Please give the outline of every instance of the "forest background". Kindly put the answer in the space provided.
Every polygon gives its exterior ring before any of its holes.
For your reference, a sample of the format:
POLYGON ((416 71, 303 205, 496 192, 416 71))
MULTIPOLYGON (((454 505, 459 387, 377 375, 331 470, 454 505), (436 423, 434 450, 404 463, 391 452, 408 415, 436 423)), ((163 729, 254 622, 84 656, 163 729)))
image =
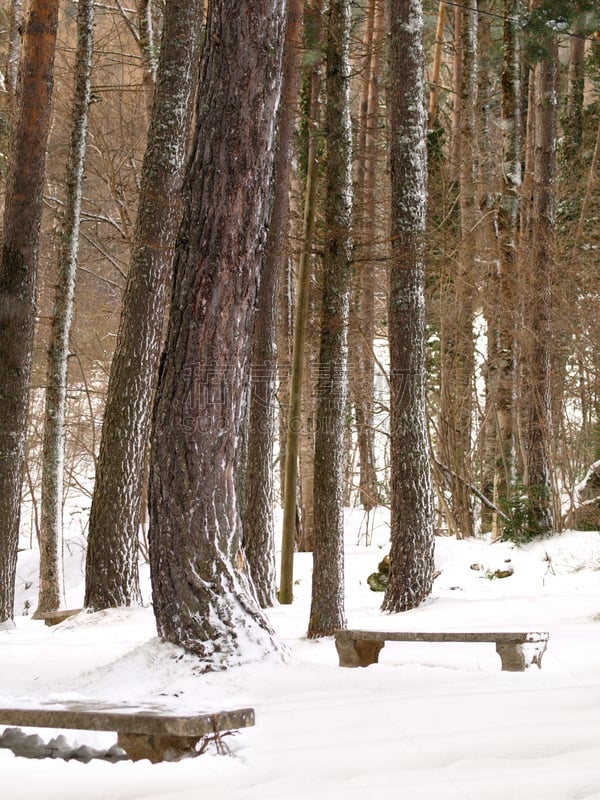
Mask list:
MULTIPOLYGON (((539 2, 524 10, 516 0, 424 4, 423 33, 427 101, 428 201, 424 243, 427 351, 427 430, 435 499, 435 532, 467 538, 481 532, 521 541, 566 527, 600 528, 593 465, 599 460, 597 308, 598 213, 597 170, 600 152, 598 11, 592 2, 539 2)), ((303 23, 303 47, 288 43, 300 80, 286 176, 275 172, 290 206, 269 310, 274 324, 256 323, 255 330, 269 336, 262 352, 276 352, 278 428, 267 437, 275 488, 285 484, 285 451, 289 449, 287 415, 299 419, 298 479, 286 481, 299 505, 292 515, 296 548, 310 551, 314 547, 315 438, 327 410, 344 403, 344 495, 338 505, 361 504, 367 513, 390 500, 388 333, 390 329, 388 279, 394 241, 388 170, 389 64, 385 49, 389 24, 382 2, 297 4, 303 23), (319 358, 325 292, 332 283, 328 247, 332 222, 329 166, 339 148, 331 137, 335 91, 327 81, 334 52, 347 52, 353 195, 349 265, 348 367, 342 394, 334 395, 340 381, 322 375, 319 358), (301 410, 290 412, 290 383, 297 368, 293 356, 297 320, 305 321, 301 410), (339 6, 348 46, 330 49, 331 10, 339 6)), ((65 435, 65 480, 58 504, 68 510, 70 496, 84 492, 90 496, 99 460, 102 420, 126 284, 136 246, 136 225, 158 64, 157 53, 168 4, 146 0, 127 5, 118 1, 94 4, 94 40, 90 63, 87 148, 82 184, 74 315, 69 340, 65 435)), ((71 178, 67 170, 72 138, 82 3, 61 2, 45 176, 23 500, 32 513, 23 516, 30 539, 51 543, 49 518, 63 524, 57 512, 43 506, 44 434, 55 415, 47 406, 49 336, 57 316, 55 293, 71 178)), ((26 2, 1 3, 0 49, 5 67, 0 148, 6 176, 16 101, 16 71, 26 2)), ((106 586, 87 585, 87 606, 136 601, 134 575, 124 596, 106 598, 106 586)), ((131 511, 137 546, 137 519, 146 531, 146 490, 140 502, 118 503, 131 511)), ((141 487, 147 485, 146 441, 140 441, 136 473, 141 487)), ((263 605, 274 601, 273 572, 255 582, 268 586, 263 605)), ((254 335, 252 365, 261 346, 258 333, 254 335)), ((252 388, 272 385, 257 373, 252 388)), ((271 400, 255 392, 259 405, 269 409, 271 400)), ((55 596, 41 603, 49 608, 62 602, 55 596)), ((162 310, 152 317, 162 333, 162 310)), ((256 449, 248 444, 249 462, 256 449)))

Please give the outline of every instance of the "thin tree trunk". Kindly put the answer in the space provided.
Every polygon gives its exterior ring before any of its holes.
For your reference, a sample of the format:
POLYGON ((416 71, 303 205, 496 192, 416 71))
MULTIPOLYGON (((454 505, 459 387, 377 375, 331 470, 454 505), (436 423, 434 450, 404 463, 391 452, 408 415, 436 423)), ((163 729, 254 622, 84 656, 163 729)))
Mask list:
POLYGON ((94 15, 94 0, 80 0, 77 21, 78 35, 76 55, 72 126, 67 171, 67 194, 65 202, 58 269, 48 355, 43 445, 40 554, 40 580, 37 614, 60 608, 63 585, 63 510, 65 424, 67 397, 69 342, 73 315, 75 288, 78 260, 82 191, 88 127, 88 109, 90 100, 94 15))
POLYGON ((442 53, 444 41, 444 29, 446 13, 446 4, 444 0, 440 0, 438 8, 438 17, 437 21, 433 63, 429 101, 428 126, 429 130, 433 130, 436 122, 437 112, 437 102, 440 80, 442 57, 442 53))
POLYGON ((6 77, 7 89, 14 103, 17 88, 19 57, 21 49, 21 34, 20 32, 23 21, 22 17, 23 11, 23 0, 12 0, 11 5, 11 12, 9 34, 9 46, 7 58, 7 72, 6 77))
POLYGON ((347 350, 349 299, 351 280, 351 227, 352 211, 351 130, 349 100, 349 51, 351 12, 349 0, 329 0, 326 60, 326 109, 325 132, 327 154, 324 223, 323 289, 321 319, 321 333, 317 389, 317 427, 315 435, 314 502, 315 538, 313 552, 312 598, 308 630, 308 638, 324 636, 345 627, 344 596, 344 521, 343 517, 344 473, 344 439, 347 393, 347 350))
POLYGON ((13 131, 6 188, 2 252, 0 263, 0 438, 0 624, 11 621, 14 613, 14 595, 27 415, 35 315, 36 278, 45 172, 46 152, 49 129, 59 1, 55 0, 31 0, 28 17, 24 27, 16 123, 13 131))
MULTIPOLYGON (((507 514, 514 480, 515 372, 516 292, 517 246, 520 190, 522 169, 521 117, 520 54, 517 18, 521 0, 505 0, 505 6, 502 82, 503 157, 502 190, 498 215, 498 228, 500 243, 500 258, 497 272, 496 359, 494 366, 494 408, 497 426, 497 452, 494 476, 494 506, 507 514)), ((501 518, 493 511, 492 524, 492 535, 495 540, 501 535, 501 518)))
POLYGON ((147 148, 142 169, 142 183, 127 284, 123 301, 120 326, 110 374, 88 535, 85 606, 96 610, 139 602, 138 543, 141 498, 143 493, 144 465, 153 396, 162 337, 171 254, 181 216, 180 195, 183 181, 192 105, 196 83, 202 4, 200 0, 192 0, 184 5, 170 0, 166 8, 157 85, 147 148))
POLYGON ((278 131, 278 144, 274 168, 274 198, 258 299, 258 305, 253 334, 251 368, 251 390, 246 468, 245 505, 243 517, 244 547, 260 605, 264 608, 274 605, 276 597, 273 505, 273 448, 275 437, 275 385, 277 374, 276 331, 280 277, 287 263, 287 238, 289 218, 289 192, 291 180, 291 150, 299 86, 304 0, 291 0, 288 4, 286 37, 278 131))
POLYGON ((458 163, 460 223, 461 237, 457 264, 452 283, 449 306, 444 312, 442 331, 442 364, 440 425, 442 462, 451 469, 449 480, 452 515, 449 525, 460 539, 474 535, 474 526, 472 500, 468 484, 473 483, 471 466, 472 398, 474 363, 474 342, 473 325, 476 281, 475 270, 476 237, 479 213, 476 195, 476 124, 477 68, 476 54, 477 32, 477 19, 476 6, 461 7, 461 54, 458 132, 460 154, 458 163))
POLYGON ((350 340, 350 389, 354 404, 360 475, 359 480, 360 502, 367 511, 377 504, 378 499, 373 430, 374 382, 374 362, 372 350, 375 324, 375 290, 377 282, 375 276, 376 265, 371 259, 375 256, 377 245, 373 243, 377 212, 376 197, 377 161, 376 157, 381 53, 383 42, 383 3, 372 1, 368 8, 369 20, 365 44, 366 52, 363 65, 363 77, 361 109, 359 128, 360 133, 355 185, 355 228, 358 237, 357 256, 353 284, 352 309, 349 334, 350 340))
POLYGON ((284 0, 258 0, 245 6, 244 14, 227 0, 217 0, 209 5, 205 44, 202 56, 193 148, 186 179, 186 205, 176 248, 171 309, 154 410, 150 476, 150 561, 155 615, 159 636, 200 656, 202 670, 221 669, 248 657, 248 641, 266 651, 276 648, 273 630, 260 610, 242 556, 242 535, 235 484, 245 392, 249 379, 250 342, 272 196, 273 148, 279 99, 286 5, 284 0))
POLYGON ((550 37, 547 44, 548 53, 536 68, 535 103, 535 121, 531 258, 529 273, 530 287, 527 297, 527 318, 530 336, 527 376, 527 402, 528 412, 526 481, 528 500, 530 534, 545 534, 553 529, 550 464, 552 421, 551 390, 552 328, 551 310, 554 255, 554 220, 555 208, 554 183, 556 147, 558 50, 555 37, 550 37))
MULTIPOLYGON (((313 115, 309 123, 309 129, 302 244, 298 272, 290 389, 285 457, 281 566, 279 600, 283 604, 290 604, 293 600, 293 558, 296 532, 298 464, 301 431, 303 427, 302 398, 305 356, 305 347, 308 319, 313 240, 315 227, 318 169, 318 150, 319 100, 321 64, 319 59, 313 64, 311 72, 311 97, 310 108, 313 115)), ((320 3, 316 3, 315 13, 320 21, 320 3)), ((304 518, 302 524, 304 537, 307 522, 304 518)), ((305 437, 311 432, 304 431, 305 437)))
POLYGON ((430 594, 433 580, 434 516, 426 416, 425 291, 424 248, 426 194, 426 126, 422 6, 420 0, 389 0, 390 21, 388 99, 392 212, 390 283, 388 316, 390 347, 390 373, 391 541, 389 581, 382 607, 383 611, 396 612, 413 609, 430 594))

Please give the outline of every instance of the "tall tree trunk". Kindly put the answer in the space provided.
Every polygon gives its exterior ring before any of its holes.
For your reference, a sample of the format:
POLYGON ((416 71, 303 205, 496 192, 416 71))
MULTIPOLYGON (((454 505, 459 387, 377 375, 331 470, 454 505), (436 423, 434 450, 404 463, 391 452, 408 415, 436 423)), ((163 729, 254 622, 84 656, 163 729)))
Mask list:
POLYGON ((378 500, 373 429, 374 399, 374 370, 373 345, 375 322, 375 291, 376 283, 374 258, 377 246, 373 241, 377 214, 376 193, 377 171, 377 138, 381 55, 383 34, 383 2, 370 1, 367 11, 369 16, 366 34, 359 123, 359 135, 355 187, 355 230, 358 237, 352 295, 352 309, 349 333, 350 347, 349 375, 350 389, 354 404, 360 476, 359 480, 360 502, 366 510, 371 510, 378 500))
POLYGON ((303 19, 303 0, 289 0, 278 131, 278 143, 274 169, 274 197, 253 333, 251 368, 251 392, 247 451, 245 508, 243 516, 244 548, 260 604, 263 608, 273 606, 276 596, 273 505, 273 446, 275 438, 275 385, 277 374, 276 339, 277 311, 280 277, 286 266, 288 257, 286 244, 289 218, 289 192, 291 180, 291 150, 299 86, 303 19))
POLYGON ((553 35, 547 41, 548 55, 536 66, 535 83, 535 124, 534 145, 532 229, 530 267, 528 271, 529 289, 527 296, 527 318, 531 339, 529 345, 529 357, 527 365, 527 458, 525 483, 528 489, 529 534, 543 534, 553 530, 550 465, 552 419, 551 394, 552 324, 551 314, 553 266, 554 262, 554 226, 555 204, 554 186, 556 142, 558 49, 556 39, 553 35))
MULTIPOLYGON (((515 275, 517 268, 517 246, 519 211, 519 194, 522 173, 520 52, 518 30, 518 17, 521 0, 505 0, 502 82, 503 159, 502 186, 498 216, 498 228, 500 244, 500 257, 496 275, 498 299, 496 313, 496 360, 493 365, 494 407, 497 430, 497 452, 494 476, 494 505, 506 513, 511 499, 511 486, 514 481, 515 373, 515 335, 516 327, 515 308, 516 298, 515 275)), ((492 520, 492 535, 496 540, 501 534, 499 516, 495 511, 492 520)))
POLYGON ((426 417, 425 299, 424 246, 426 191, 426 122, 424 76, 424 55, 422 43, 423 18, 421 0, 388 0, 390 20, 388 98, 392 211, 390 286, 388 317, 390 345, 390 380, 391 402, 390 425, 391 491, 391 544, 389 581, 382 607, 384 611, 397 612, 414 608, 430 594, 433 580, 433 505, 426 417))
POLYGON ((255 0, 240 9, 226 0, 217 0, 209 5, 205 44, 202 56, 193 148, 186 179, 186 204, 175 253, 173 294, 154 411, 150 474, 150 563, 155 614, 159 636, 200 656, 204 670, 223 668, 247 656, 249 639, 267 651, 276 646, 273 631, 260 609, 242 557, 242 534, 235 483, 239 436, 244 414, 245 389, 248 383, 250 341, 272 194, 273 148, 280 89, 286 3, 282 0, 255 0))
POLYGON ((444 310, 442 333, 442 364, 440 425, 442 462, 449 468, 448 477, 451 499, 451 518, 449 525, 459 538, 468 538, 474 534, 473 508, 469 484, 473 482, 471 463, 474 354, 473 324, 476 280, 475 271, 476 236, 478 219, 478 208, 476 194, 476 124, 477 70, 476 52, 477 34, 477 8, 463 4, 460 18, 461 34, 461 53, 459 110, 458 115, 459 161, 458 165, 460 222, 460 244, 456 268, 452 280, 448 308, 444 310))
POLYGON ((88 126, 88 108, 90 102, 94 15, 93 0, 80 0, 77 21, 78 35, 75 66, 75 76, 71 134, 67 170, 67 195, 65 201, 56 287, 48 353, 43 444, 40 553, 40 581, 37 613, 57 610, 61 604, 63 569, 63 521, 62 517, 64 478, 65 420, 66 414, 69 342, 73 313, 76 277, 78 261, 82 190, 88 126))
MULTIPOLYGON (((310 304, 312 253, 316 216, 319 139, 319 98, 321 78, 321 59, 316 59, 312 65, 310 83, 310 104, 311 118, 308 123, 308 148, 302 236, 302 246, 298 270, 295 319, 294 326, 285 454, 285 474, 284 483, 281 566, 279 600, 283 604, 290 604, 293 600, 293 560, 297 523, 297 490, 299 454, 302 432, 305 438, 313 435, 305 426, 306 416, 302 407, 305 366, 305 348, 310 304)), ((316 2, 314 10, 319 40, 320 34, 321 2, 316 2)), ((302 519, 303 538, 310 537, 310 522, 302 519)), ((303 478, 307 482, 306 470, 303 478)), ((310 405, 310 397, 305 405, 310 405)))
POLYGON ((314 501, 315 537, 313 552, 312 598, 308 631, 309 638, 328 635, 345 626, 344 599, 344 521, 343 517, 344 471, 344 439, 347 393, 347 349, 349 298, 351 278, 351 221, 352 209, 351 132, 349 101, 349 51, 351 12, 349 0, 329 0, 326 57, 326 110, 325 133, 327 156, 324 231, 323 284, 320 349, 317 388, 317 426, 315 436, 314 501))
POLYGON ((23 34, 23 53, 19 78, 17 116, 11 144, 5 201, 2 252, 0 263, 0 437, 0 624, 11 621, 14 613, 14 589, 19 530, 21 490, 35 314, 36 278, 52 88, 59 1, 55 0, 31 0, 23 34))
POLYGON ((183 181, 192 106, 196 82, 202 3, 196 0, 183 4, 170 0, 166 8, 157 85, 147 148, 142 169, 142 184, 127 283, 123 300, 120 326, 110 374, 88 535, 85 605, 95 610, 137 603, 140 599, 138 572, 138 539, 141 501, 144 482, 144 464, 157 367, 161 345, 171 254, 181 216, 180 195, 183 181))

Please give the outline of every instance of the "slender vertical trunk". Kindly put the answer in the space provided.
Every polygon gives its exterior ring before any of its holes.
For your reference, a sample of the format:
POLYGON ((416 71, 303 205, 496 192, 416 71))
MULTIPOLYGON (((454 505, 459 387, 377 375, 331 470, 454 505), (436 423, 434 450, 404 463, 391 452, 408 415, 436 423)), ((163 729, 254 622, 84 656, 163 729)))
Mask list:
MULTIPOLYGON (((293 560, 297 515, 297 486, 300 437, 303 426, 302 400, 305 359, 305 345, 308 321, 313 240, 316 220, 318 165, 319 100, 321 64, 319 59, 313 64, 311 72, 311 92, 307 163, 303 224, 302 246, 298 273, 289 402, 287 425, 284 491, 281 564, 279 600, 285 605, 293 602, 293 560)), ((321 4, 317 1, 315 11, 318 27, 320 24, 321 4)), ((302 524, 304 537, 307 522, 304 518, 302 524)), ((304 436, 309 436, 311 431, 304 431, 304 436)))
POLYGON ((7 70, 6 79, 8 92, 14 100, 16 94, 18 74, 19 57, 21 48, 21 36, 20 32, 23 22, 22 18, 23 10, 23 0, 12 0, 11 5, 11 12, 9 34, 9 47, 7 59, 7 70))
POLYGON ((147 148, 142 169, 142 183, 128 277, 122 308, 120 326, 110 374, 88 536, 85 605, 95 610, 137 603, 140 599, 138 572, 138 535, 148 431, 162 337, 167 288, 170 276, 170 258, 181 216, 181 194, 189 134, 189 127, 196 83, 202 4, 200 0, 189 0, 187 4, 167 3, 156 91, 147 148))
POLYGON ((535 129, 534 146, 532 230, 527 319, 531 337, 527 373, 527 402, 528 412, 526 481, 530 519, 530 534, 545 534, 553 529, 550 465, 552 420, 551 395, 552 322, 551 317, 555 206, 554 183, 556 147, 558 46, 554 36, 547 43, 548 53, 537 66, 535 82, 535 129))
POLYGON ((361 90, 361 112, 359 122, 359 142, 355 186, 355 229, 358 240, 355 252, 358 256, 354 273, 350 327, 349 383, 355 411, 360 475, 359 480, 360 502, 367 511, 378 503, 373 430, 374 382, 374 362, 372 350, 375 324, 375 264, 372 260, 376 254, 377 245, 373 241, 376 224, 377 138, 381 50, 383 43, 383 4, 371 0, 367 11, 369 15, 365 45, 366 51, 363 63, 363 84, 361 90))
POLYGON ((153 97, 157 76, 158 60, 155 48, 153 23, 152 16, 152 0, 136 0, 139 36, 139 44, 142 55, 143 67, 143 83, 145 89, 148 113, 148 119, 151 117, 153 97))
POLYGON ((67 168, 67 195, 65 201, 58 269, 48 355, 43 443, 40 553, 40 582, 37 613, 57 610, 61 603, 63 564, 63 539, 62 520, 64 473, 65 428, 69 343, 73 312, 78 257, 82 191, 88 127, 88 109, 90 100, 94 15, 93 0, 80 0, 77 19, 78 33, 75 68, 75 78, 71 136, 67 168))
POLYGON ((275 436, 275 387, 277 366, 276 347, 276 323, 280 278, 288 260, 286 243, 289 218, 289 193, 291 173, 291 149, 299 85, 303 14, 303 0, 293 0, 288 3, 286 37, 278 131, 278 143, 274 169, 274 197, 258 299, 258 306, 254 324, 251 365, 251 391, 247 445, 248 456, 246 467, 245 507, 243 516, 244 548, 260 604, 263 608, 273 606, 276 597, 273 504, 273 447, 275 436))
MULTIPOLYGON (((522 167, 521 120, 520 52, 517 20, 521 0, 505 0, 505 6, 502 81, 503 156, 502 185, 498 215, 498 228, 500 244, 500 256, 497 273, 496 346, 496 361, 494 365, 494 406, 497 428, 497 451, 494 478, 494 505, 507 513, 511 495, 511 485, 514 481, 515 369, 516 294, 517 246, 520 192, 522 167)), ((492 536, 497 539, 501 534, 498 516, 495 512, 492 519, 492 536)))
POLYGON ((344 599, 344 522, 343 515, 344 439, 347 393, 347 345, 352 243, 351 238, 352 195, 351 156, 351 130, 349 100, 349 84, 350 80, 349 51, 351 12, 349 0, 330 0, 328 18, 326 62, 326 110, 325 133, 327 154, 324 223, 323 290, 321 320, 321 333, 317 388, 317 426, 315 437, 314 502, 315 536, 313 555, 312 597, 308 633, 309 638, 328 635, 345 626, 344 599))
POLYGON ((457 150, 458 164, 460 227, 460 244, 456 268, 452 280, 449 306, 444 311, 442 330, 442 369, 441 384, 440 443, 442 459, 448 468, 451 516, 449 523, 459 538, 468 538, 474 534, 473 510, 469 485, 472 481, 471 455, 474 355, 473 325, 476 281, 475 268, 476 240, 479 211, 476 195, 476 118, 477 72, 476 48, 477 40, 477 8, 461 6, 461 51, 460 86, 457 135, 461 146, 457 150))
POLYGON ((235 482, 245 392, 249 379, 250 341, 272 196, 273 150, 279 99, 286 5, 284 0, 258 0, 245 6, 245 14, 226 0, 217 0, 209 5, 205 47, 202 56, 193 149, 186 176, 186 204, 175 253, 171 309, 154 410, 150 478, 150 561, 155 616, 159 635, 199 656, 203 670, 221 669, 248 657, 248 641, 266 651, 276 647, 273 631, 259 607, 245 568, 241 545, 241 528, 235 482))
POLYGON ((23 34, 23 53, 19 78, 17 117, 12 137, 5 199, 2 251, 0 263, 0 438, 0 624, 11 621, 14 613, 14 593, 20 517, 21 486, 23 473, 27 414, 35 314, 36 279, 48 133, 49 129, 59 1, 55 0, 31 0, 23 34))
POLYGON ((443 0, 439 1, 434 52, 429 100, 428 126, 429 130, 433 129, 436 122, 437 112, 437 103, 440 80, 442 57, 442 53, 444 41, 444 29, 446 14, 446 4, 443 0))
POLYGON ((390 370, 391 544, 389 581, 382 607, 384 611, 395 612, 408 610, 420 604, 431 592, 433 577, 433 505, 426 417, 425 295, 424 244, 426 201, 426 126, 422 6, 420 0, 388 0, 390 16, 388 110, 389 118, 391 194, 392 200, 390 286, 388 316, 390 347, 390 370))

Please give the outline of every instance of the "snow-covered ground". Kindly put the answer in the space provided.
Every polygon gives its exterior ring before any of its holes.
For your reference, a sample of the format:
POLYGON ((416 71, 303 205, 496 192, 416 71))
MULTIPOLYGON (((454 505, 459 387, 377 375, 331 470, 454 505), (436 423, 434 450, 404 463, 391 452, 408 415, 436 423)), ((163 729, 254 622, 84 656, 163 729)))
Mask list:
MULTIPOLYGON (((436 544, 436 566, 440 570, 431 599, 416 611, 385 617, 378 609, 383 595, 370 592, 366 580, 387 550, 387 528, 383 517, 378 521, 372 546, 357 543, 361 511, 348 512, 346 584, 348 626, 416 630, 548 630, 551 638, 540 671, 535 666, 524 673, 503 673, 493 645, 389 643, 381 653, 380 663, 365 669, 339 669, 333 640, 309 641, 304 638, 310 599, 310 556, 295 557, 295 604, 268 612, 289 653, 285 664, 273 655, 223 673, 201 675, 195 670, 194 659, 157 640, 151 607, 77 616, 51 629, 20 612, 35 609, 37 559, 34 551, 20 553, 16 629, 0 631, 0 702, 81 699, 159 703, 174 709, 255 707, 257 725, 230 738, 231 757, 209 754, 175 763, 76 761, 16 757, 10 749, 0 749, 0 796, 5 800, 198 800, 361 800, 385 796, 423 800, 600 800, 600 533, 570 532, 519 549, 508 544, 440 538, 436 544), (512 577, 491 580, 488 575, 511 565, 512 577)), ((69 543, 67 563, 68 606, 81 606, 83 591, 83 547, 76 538, 69 543)), ((70 742, 106 750, 116 739, 112 733, 63 732, 70 742)), ((47 742, 61 732, 41 729, 35 732, 47 742)))

